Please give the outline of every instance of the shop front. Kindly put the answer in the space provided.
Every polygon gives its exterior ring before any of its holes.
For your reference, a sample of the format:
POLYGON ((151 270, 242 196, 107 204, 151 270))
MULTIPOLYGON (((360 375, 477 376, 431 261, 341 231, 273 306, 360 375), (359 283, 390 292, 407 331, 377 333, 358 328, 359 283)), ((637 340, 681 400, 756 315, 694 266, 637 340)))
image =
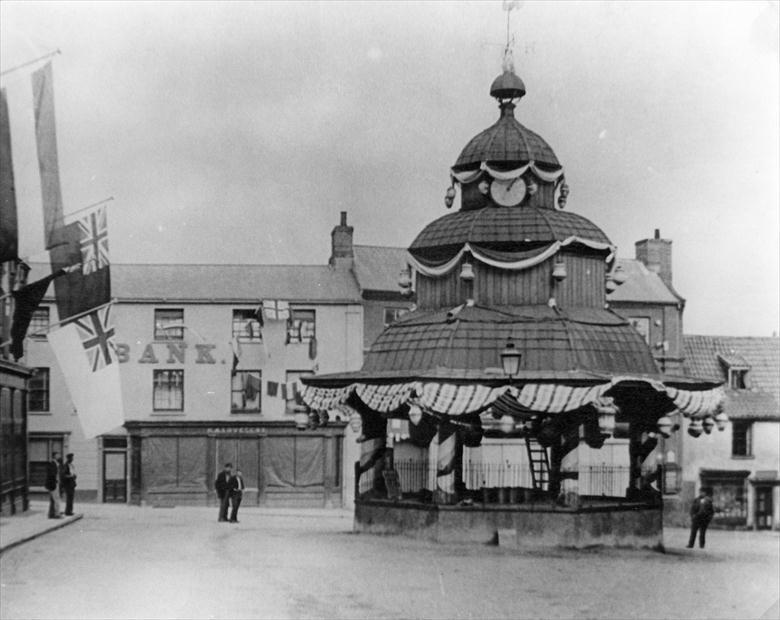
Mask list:
POLYGON ((343 501, 342 448, 344 424, 338 422, 302 433, 289 421, 255 423, 195 422, 184 423, 139 421, 126 423, 130 441, 130 503, 158 506, 193 505, 217 505, 213 481, 226 462, 241 470, 247 487, 244 497, 244 505, 311 507, 340 507, 343 501))

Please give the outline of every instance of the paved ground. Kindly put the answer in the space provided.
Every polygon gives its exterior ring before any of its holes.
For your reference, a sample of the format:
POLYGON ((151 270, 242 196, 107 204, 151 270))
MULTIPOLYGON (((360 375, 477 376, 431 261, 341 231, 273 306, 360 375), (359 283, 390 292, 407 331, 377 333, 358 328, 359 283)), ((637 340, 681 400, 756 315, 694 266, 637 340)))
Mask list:
POLYGON ((502 547, 441 545, 400 538, 351 534, 351 515, 343 511, 244 509, 240 525, 217 524, 213 509, 195 508, 160 509, 86 504, 79 507, 85 518, 4 552, 0 558, 0 618, 19 618, 669 618, 778 618, 780 590, 780 537, 778 533, 711 531, 707 550, 685 550, 687 531, 672 528, 665 532, 668 552, 608 550, 519 553, 502 547))

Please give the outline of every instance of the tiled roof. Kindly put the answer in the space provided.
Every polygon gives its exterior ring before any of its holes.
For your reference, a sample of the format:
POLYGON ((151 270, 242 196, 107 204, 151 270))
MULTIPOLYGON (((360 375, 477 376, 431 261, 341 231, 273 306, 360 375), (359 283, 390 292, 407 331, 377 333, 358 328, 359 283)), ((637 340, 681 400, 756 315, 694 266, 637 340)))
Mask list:
POLYGON ((502 249, 519 249, 524 246, 533 246, 544 242, 559 241, 575 236, 600 243, 610 244, 608 237, 594 224, 587 219, 575 213, 539 207, 506 208, 486 207, 478 210, 460 211, 448 214, 432 222, 419 234, 410 247, 410 251, 423 257, 440 252, 447 247, 460 249, 465 242, 502 249))
POLYGON ((271 298, 291 301, 326 302, 346 301, 360 302, 360 294, 354 277, 349 270, 315 265, 223 265, 169 264, 111 264, 112 295, 120 300, 221 301, 239 301, 252 302, 271 298))
POLYGON ((558 312, 546 306, 488 308, 464 306, 454 317, 445 312, 413 312, 386 329, 373 344, 363 366, 363 372, 427 372, 442 368, 457 370, 483 371, 487 368, 501 368, 500 353, 510 335, 523 355, 520 370, 560 376, 562 372, 581 370, 597 373, 636 373, 653 374, 658 372, 651 353, 641 336, 622 318, 607 310, 590 309, 579 311, 558 312))
POLYGON ((622 267, 628 279, 607 295, 607 299, 609 303, 632 302, 673 304, 678 303, 678 299, 663 282, 658 274, 648 269, 641 261, 634 259, 617 259, 617 266, 622 267))
POLYGON ((399 273, 407 266, 407 252, 405 248, 377 246, 368 246, 354 245, 354 268, 356 277, 361 290, 388 291, 396 292, 398 288, 399 273))
POLYGON ((496 123, 470 140, 461 153, 456 162, 454 169, 467 169, 483 162, 504 163, 517 163, 534 161, 539 164, 553 168, 559 168, 560 164, 552 149, 541 137, 524 126, 515 119, 511 108, 507 108, 501 115, 496 123))
POLYGON ((743 337, 684 335, 685 359, 684 365, 687 373, 724 381, 728 379, 728 361, 739 362, 734 368, 744 368, 749 365, 746 377, 747 389, 741 390, 727 389, 726 413, 732 418, 767 419, 780 419, 780 339, 768 337, 743 337))

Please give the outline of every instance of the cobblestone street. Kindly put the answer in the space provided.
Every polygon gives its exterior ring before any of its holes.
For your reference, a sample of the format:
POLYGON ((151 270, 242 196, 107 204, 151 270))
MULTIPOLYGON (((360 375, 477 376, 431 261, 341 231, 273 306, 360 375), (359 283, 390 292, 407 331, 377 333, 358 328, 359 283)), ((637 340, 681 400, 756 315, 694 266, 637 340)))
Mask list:
POLYGON ((79 507, 85 518, 5 552, 0 559, 0 616, 5 619, 25 618, 659 618, 777 618, 780 575, 780 538, 777 533, 710 531, 706 550, 685 550, 687 531, 667 528, 665 535, 667 553, 626 550, 555 551, 522 554, 500 547, 441 545, 395 537, 376 537, 351 533, 352 517, 347 511, 245 509, 238 525, 216 523, 215 510, 204 508, 159 509, 87 504, 79 507))

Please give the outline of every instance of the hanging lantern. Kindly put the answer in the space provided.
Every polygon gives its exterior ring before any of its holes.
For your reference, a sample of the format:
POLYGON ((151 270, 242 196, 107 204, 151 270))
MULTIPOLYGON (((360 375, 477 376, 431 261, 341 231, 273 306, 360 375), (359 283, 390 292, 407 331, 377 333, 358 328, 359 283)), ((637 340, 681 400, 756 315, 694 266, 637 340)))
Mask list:
POLYGON ((501 417, 500 422, 500 430, 505 433, 509 433, 513 431, 515 423, 513 418, 510 414, 506 414, 501 417))
POLYGON ((410 272, 411 271, 407 268, 400 272, 399 277, 398 284, 400 291, 402 295, 407 295, 411 293, 412 281, 410 272))
POLYGON ((570 189, 567 183, 564 181, 561 187, 560 192, 560 196, 566 199, 570 193, 570 189))
POLYGON ((349 421, 350 427, 355 433, 360 433, 362 429, 362 419, 359 413, 353 413, 350 417, 349 421))
POLYGON ((687 430, 688 434, 695 438, 696 437, 700 436, 703 430, 702 419, 692 419, 690 422, 687 430))
POLYGON ((622 284, 629 278, 622 266, 618 265, 612 272, 612 280, 618 285, 622 284))
POLYGON ((472 264, 468 262, 464 262, 461 269, 460 278, 466 281, 470 281, 474 280, 475 276, 472 264))
POLYGON ((617 284, 615 282, 609 275, 606 281, 606 291, 608 292, 612 292, 617 288, 617 284))
POLYGON ((706 434, 710 434, 715 426, 715 422, 711 416, 707 416, 702 422, 703 429, 706 434))
POLYGON ((538 185, 532 179, 527 185, 527 193, 530 195, 534 195, 538 190, 538 185))
POLYGON ((307 428, 309 421, 309 415, 305 406, 297 405, 294 409, 294 419, 297 430, 304 430, 307 428))
POLYGON ((552 277, 559 282, 563 280, 567 277, 567 272, 566 263, 562 260, 558 259, 554 264, 554 268, 552 273, 552 277))
POLYGON ((611 435, 615 432, 615 412, 606 410, 599 411, 598 420, 599 429, 602 434, 611 435))
POLYGON ((419 406, 411 405, 408 414, 410 422, 416 426, 418 425, 422 417, 422 411, 419 406))
POLYGON ((508 337, 506 347, 501 351, 500 356, 504 373, 511 378, 518 373, 522 356, 522 353, 516 348, 511 336, 508 337))
POLYGON ((714 421, 716 425, 718 430, 721 431, 725 430, 726 424, 728 421, 728 416, 723 411, 719 411, 719 413, 715 416, 714 421))
POLYGON ((663 437, 667 438, 671 436, 673 423, 670 417, 666 416, 663 416, 657 420, 657 427, 659 432, 663 437))

